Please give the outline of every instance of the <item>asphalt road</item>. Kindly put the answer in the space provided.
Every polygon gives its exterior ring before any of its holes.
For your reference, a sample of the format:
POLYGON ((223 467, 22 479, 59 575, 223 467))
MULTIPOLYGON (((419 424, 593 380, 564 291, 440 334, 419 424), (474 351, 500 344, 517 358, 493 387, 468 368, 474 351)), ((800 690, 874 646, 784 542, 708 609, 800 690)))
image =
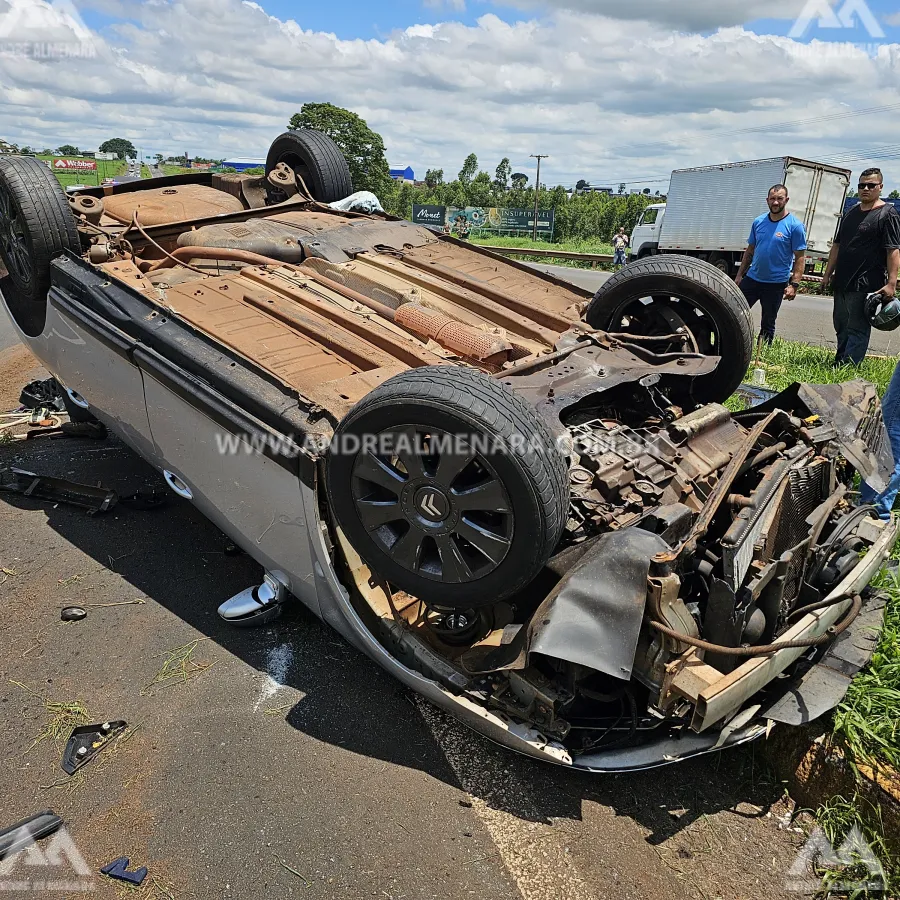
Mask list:
MULTIPOLYGON (((778 335, 788 340, 804 342, 823 347, 835 349, 835 336, 832 320, 833 298, 817 295, 798 295, 793 301, 784 303, 779 314, 777 326, 778 335)), ((563 266, 549 266, 533 264, 536 268, 572 282, 588 290, 595 291, 611 277, 611 273, 563 266)), ((890 332, 873 331, 870 343, 870 353, 895 356, 900 354, 900 331, 890 332)), ((755 328, 760 328, 760 310, 757 304, 753 310, 755 328)))
MULTIPOLYGON (((166 508, 140 512, 121 507, 92 518, 79 509, 0 492, 0 729, 5 736, 0 781, 0 828, 46 807, 60 814, 92 873, 123 854, 151 871, 137 898, 392 898, 398 900, 582 900, 670 898, 767 899, 779 893, 804 836, 785 826, 782 786, 768 781, 752 747, 628 777, 587 777, 519 757, 492 745, 410 694, 325 626, 295 606, 273 626, 245 631, 225 625, 214 611, 220 601, 260 579, 260 568, 245 556, 225 555, 225 538, 186 502, 170 494, 166 508), (91 723, 121 718, 138 728, 127 741, 109 748, 70 779, 58 767, 63 744, 46 732, 55 708, 46 704, 82 702, 91 723), (87 608, 83 622, 62 623, 59 610, 71 604, 87 608), (179 677, 162 680, 167 664, 179 677)), ((139 490, 166 490, 159 476, 118 441, 42 440, 0 445, 0 463, 114 488, 123 495, 139 490)), ((0 410, 13 407, 22 384, 41 372, 22 347, 0 352, 0 410)), ((85 878, 99 899, 122 897, 121 885, 94 874, 85 878)), ((19 864, 15 878, 73 877, 65 866, 37 870, 19 864)))

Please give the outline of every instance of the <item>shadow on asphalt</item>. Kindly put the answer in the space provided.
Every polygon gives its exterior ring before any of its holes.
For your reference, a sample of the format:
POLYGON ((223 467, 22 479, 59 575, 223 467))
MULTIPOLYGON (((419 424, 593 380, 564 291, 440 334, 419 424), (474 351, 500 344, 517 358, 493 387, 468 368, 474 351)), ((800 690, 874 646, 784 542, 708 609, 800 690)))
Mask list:
MULTIPOLYGON (((281 682, 305 694, 285 715, 287 724, 322 742, 397 765, 416 768, 458 789, 464 789, 406 689, 296 603, 273 625, 251 631, 224 624, 215 611, 218 604, 249 585, 259 583, 262 569, 248 557, 225 555, 226 537, 185 501, 168 492, 172 500, 163 508, 139 512, 119 506, 106 515, 90 517, 81 509, 35 501, 14 494, 0 493, 0 501, 17 508, 43 509, 50 528, 96 562, 115 571, 128 583, 259 672, 266 673, 271 654, 289 646, 292 663, 281 682)), ((631 817, 648 832, 647 842, 659 845, 701 817, 744 803, 754 805, 748 815, 762 815, 783 793, 754 758, 753 745, 649 772, 615 776, 589 776, 522 757, 493 745, 476 733, 465 732, 462 742, 467 766, 479 772, 463 786, 492 806, 527 821, 580 820, 585 799, 611 808, 617 816, 631 817)), ((0 448, 0 465, 14 465, 37 472, 113 488, 121 495, 150 490, 167 491, 160 475, 115 438, 100 443, 78 439, 37 441, 0 448)), ((446 717, 447 728, 462 728, 446 717)))

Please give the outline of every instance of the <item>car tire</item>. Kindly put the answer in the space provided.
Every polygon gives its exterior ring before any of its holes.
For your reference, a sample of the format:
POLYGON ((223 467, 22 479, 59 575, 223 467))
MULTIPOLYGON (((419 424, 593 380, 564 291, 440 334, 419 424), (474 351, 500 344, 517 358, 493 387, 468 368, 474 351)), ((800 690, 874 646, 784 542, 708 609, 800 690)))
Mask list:
MULTIPOLYGON (((585 313, 586 322, 597 330, 651 334, 673 332, 672 319, 662 321, 660 310, 686 325, 694 336, 700 352, 721 357, 715 372, 692 379, 688 398, 695 403, 723 402, 730 397, 743 380, 752 359, 753 348, 751 312, 742 293, 731 278, 709 263, 686 256, 665 254, 639 260, 613 275, 596 293, 585 313)), ((659 352, 679 350, 678 344, 650 345, 659 352)))
POLYGON ((45 305, 50 283, 50 262, 54 257, 67 250, 79 255, 81 248, 78 231, 65 194, 58 180, 43 162, 34 157, 4 156, 0 158, 0 253, 19 301, 26 305, 45 305))
POLYGON ((547 426, 523 399, 494 379, 474 370, 437 365, 404 372, 379 385, 352 409, 337 428, 326 465, 326 488, 333 516, 352 546, 374 572, 433 607, 470 609, 493 604, 520 591, 537 575, 556 547, 568 515, 568 465, 547 426), (398 437, 404 435, 430 441, 425 453, 401 452, 398 437), (359 444, 368 436, 389 440, 369 450, 359 444), (438 438, 449 443, 435 445, 438 438))
POLYGON ((345 198, 353 193, 352 179, 348 165, 337 144, 325 134, 311 129, 301 129, 284 133, 274 140, 268 152, 265 169, 267 175, 280 163, 286 163, 295 173, 301 177, 315 200, 324 203, 331 203, 345 198))

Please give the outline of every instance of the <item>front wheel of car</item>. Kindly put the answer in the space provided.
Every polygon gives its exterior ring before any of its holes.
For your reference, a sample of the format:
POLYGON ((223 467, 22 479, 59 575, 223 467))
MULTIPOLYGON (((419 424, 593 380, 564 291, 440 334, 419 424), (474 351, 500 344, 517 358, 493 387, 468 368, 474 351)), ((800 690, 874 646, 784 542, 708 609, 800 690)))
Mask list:
POLYGON ((0 156, 0 254, 20 300, 28 304, 44 304, 50 284, 50 261, 66 249, 80 254, 80 242, 75 222, 60 182, 37 157, 0 156))
POLYGON ((717 368, 710 374, 698 377, 691 382, 690 399, 695 403, 723 402, 730 397, 746 375, 753 354, 752 317, 744 296, 732 279, 710 263, 687 256, 663 254, 639 260, 613 275, 596 293, 585 313, 585 319, 592 328, 617 333, 629 333, 659 340, 641 343, 658 353, 683 352, 682 334, 688 336, 694 352, 721 358, 717 368))
POLYGON ((568 514, 567 462, 546 425, 523 399, 497 381, 473 370, 439 365, 412 370, 386 381, 358 403, 338 426, 327 461, 326 486, 332 513, 348 540, 373 571, 398 588, 433 606, 461 609, 490 605, 518 592, 534 578, 555 550, 568 514))

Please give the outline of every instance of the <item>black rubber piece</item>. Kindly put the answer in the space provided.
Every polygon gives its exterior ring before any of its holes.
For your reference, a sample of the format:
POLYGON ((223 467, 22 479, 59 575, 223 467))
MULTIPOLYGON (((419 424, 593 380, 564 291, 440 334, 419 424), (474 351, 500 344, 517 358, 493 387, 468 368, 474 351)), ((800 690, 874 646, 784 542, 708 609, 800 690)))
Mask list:
POLYGON ((266 159, 266 175, 279 163, 284 161, 300 174, 315 199, 323 203, 329 203, 344 199, 353 193, 352 178, 345 158, 333 140, 323 133, 310 129, 302 129, 281 134, 271 145, 266 159))
POLYGON ((709 263, 686 256, 663 254, 640 259, 628 265, 612 276, 597 292, 586 310, 585 319, 592 328, 615 331, 621 330, 619 320, 626 307, 644 297, 670 293, 687 299, 706 314, 715 324, 718 335, 718 355, 722 359, 714 373, 693 379, 690 397, 696 403, 723 402, 731 396, 746 376, 753 355, 752 320, 750 310, 742 293, 730 277, 709 263))
POLYGON ((485 435, 492 449, 486 457, 510 497, 514 524, 510 550, 498 566, 479 579, 461 584, 446 583, 414 573, 393 561, 388 552, 371 538, 358 516, 351 485, 355 454, 330 453, 326 463, 326 486, 331 509, 349 541, 372 570, 396 586, 434 606, 466 609, 493 604, 516 593, 533 580, 555 550, 569 513, 568 466, 547 426, 524 400, 500 382, 475 370, 446 366, 417 368, 397 375, 375 388, 349 412, 336 429, 334 446, 341 447, 341 435, 365 436, 402 425, 429 426, 454 434, 485 435))
POLYGON ((21 300, 36 304, 46 304, 46 298, 50 285, 50 261, 65 250, 80 254, 81 248, 75 220, 70 210, 66 196, 58 180, 46 165, 36 157, 0 156, 0 180, 8 191, 22 218, 31 265, 31 277, 24 279, 8 266, 9 274, 21 300))

